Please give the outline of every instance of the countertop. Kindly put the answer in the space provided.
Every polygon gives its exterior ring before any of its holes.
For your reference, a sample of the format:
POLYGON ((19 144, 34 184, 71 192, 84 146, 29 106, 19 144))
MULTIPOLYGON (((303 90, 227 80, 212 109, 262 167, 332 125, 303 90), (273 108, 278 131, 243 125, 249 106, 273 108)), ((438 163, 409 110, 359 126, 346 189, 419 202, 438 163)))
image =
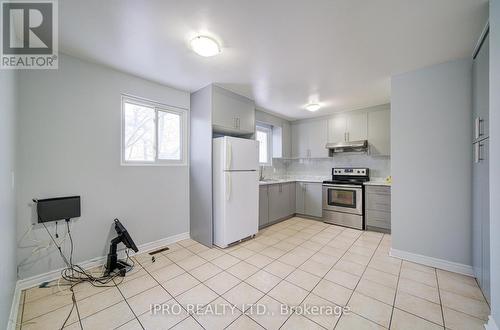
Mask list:
POLYGON ((270 185, 282 183, 303 182, 317 183, 321 183, 325 180, 328 180, 324 178, 316 177, 318 178, 293 178, 273 179, 267 179, 271 181, 259 181, 259 185, 270 185))
MULTIPOLYGON (((318 177, 298 177, 296 178, 281 178, 277 179, 273 178, 270 178, 265 181, 259 181, 259 185, 263 186, 264 185, 270 185, 282 183, 303 182, 317 183, 321 183, 326 180, 330 180, 332 178, 318 177)), ((384 178, 376 179, 372 180, 364 183, 364 185, 375 186, 391 186, 391 184, 386 182, 384 178)))
POLYGON ((364 185, 373 186, 386 186, 390 187, 391 185, 391 183, 387 183, 385 180, 370 180, 372 181, 364 182, 364 185))

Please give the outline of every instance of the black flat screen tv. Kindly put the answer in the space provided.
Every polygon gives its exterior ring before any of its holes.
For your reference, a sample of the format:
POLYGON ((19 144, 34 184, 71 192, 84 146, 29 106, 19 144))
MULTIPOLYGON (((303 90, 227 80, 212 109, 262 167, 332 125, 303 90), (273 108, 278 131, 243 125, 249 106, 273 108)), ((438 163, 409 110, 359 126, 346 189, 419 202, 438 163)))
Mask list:
POLYGON ((46 199, 42 199, 36 200, 37 206, 37 211, 38 223, 42 223, 46 222, 70 219, 80 217, 81 215, 81 209, 80 196, 70 196, 68 197, 62 197, 46 199))

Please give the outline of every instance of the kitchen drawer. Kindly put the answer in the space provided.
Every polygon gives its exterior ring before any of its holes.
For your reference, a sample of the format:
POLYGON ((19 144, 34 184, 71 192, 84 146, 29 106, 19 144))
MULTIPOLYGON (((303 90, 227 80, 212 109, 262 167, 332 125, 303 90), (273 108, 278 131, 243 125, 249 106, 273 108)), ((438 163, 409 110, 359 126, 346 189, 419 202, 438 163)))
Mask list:
POLYGON ((366 185, 365 188, 367 194, 377 194, 390 195, 391 193, 391 187, 389 186, 378 186, 366 185))
POLYGON ((366 210, 365 215, 365 221, 367 226, 389 229, 391 228, 391 214, 387 212, 376 211, 372 210, 366 210))
POLYGON ((380 211, 387 212, 391 212, 391 195, 379 194, 368 193, 365 195, 366 199, 366 204, 365 209, 368 210, 380 211))

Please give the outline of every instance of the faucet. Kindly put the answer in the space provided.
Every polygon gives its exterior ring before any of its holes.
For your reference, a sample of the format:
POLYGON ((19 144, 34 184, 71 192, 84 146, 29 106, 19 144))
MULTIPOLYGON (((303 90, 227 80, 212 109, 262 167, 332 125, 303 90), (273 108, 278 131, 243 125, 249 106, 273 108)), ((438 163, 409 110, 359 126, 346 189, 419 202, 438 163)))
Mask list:
POLYGON ((264 170, 264 166, 260 166, 259 175, 259 181, 263 181, 265 178, 263 174, 264 170))

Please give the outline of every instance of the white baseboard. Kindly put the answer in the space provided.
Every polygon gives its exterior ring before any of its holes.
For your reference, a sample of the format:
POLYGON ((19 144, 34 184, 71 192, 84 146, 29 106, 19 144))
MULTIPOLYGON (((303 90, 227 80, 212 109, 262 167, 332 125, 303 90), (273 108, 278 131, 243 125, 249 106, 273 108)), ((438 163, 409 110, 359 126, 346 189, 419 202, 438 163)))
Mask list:
MULTIPOLYGON (((10 317, 7 329, 15 329, 19 305, 21 291, 42 284, 40 283, 49 282, 58 279, 61 275, 61 268, 27 278, 23 279, 17 281, 14 295, 11 308, 10 317)), ((174 235, 166 238, 151 242, 138 245, 139 253, 143 253, 151 251, 182 240, 190 238, 189 232, 185 232, 180 234, 174 235)), ((83 269, 88 269, 101 266, 107 261, 107 256, 102 256, 78 263, 83 269)))
POLYGON ((19 308, 21 293, 22 290, 19 287, 17 283, 16 284, 16 285, 14 293, 10 312, 9 319, 7 323, 7 328, 5 329, 10 329, 15 330, 16 328, 17 319, 19 311, 19 308))
POLYGON ((488 330, 499 330, 499 329, 495 321, 491 315, 490 314, 489 319, 487 324, 485 324, 485 329, 488 330))
POLYGON ((395 257, 409 261, 440 269, 465 275, 474 277, 474 274, 472 266, 436 258, 408 252, 391 248, 390 252, 390 256, 395 257))
MULTIPOLYGON (((61 276, 61 272, 63 268, 61 268, 27 278, 18 281, 18 284, 21 290, 33 287, 42 283, 52 281, 59 278, 61 276)), ((143 244, 138 246, 139 253, 145 253, 163 246, 171 244, 181 240, 190 238, 189 233, 187 232, 179 234, 155 241, 143 244)), ((78 263, 82 268, 87 269, 97 267, 102 265, 106 262, 107 256, 102 256, 78 263)), ((130 254, 133 255, 134 253, 130 254)))

